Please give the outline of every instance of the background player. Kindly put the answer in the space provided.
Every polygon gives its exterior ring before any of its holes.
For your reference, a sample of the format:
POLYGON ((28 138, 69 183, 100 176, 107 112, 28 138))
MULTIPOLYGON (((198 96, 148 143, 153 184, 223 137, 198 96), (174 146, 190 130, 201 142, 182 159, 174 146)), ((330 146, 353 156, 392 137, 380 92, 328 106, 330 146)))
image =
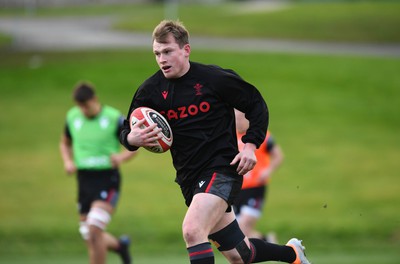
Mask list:
POLYGON ((80 217, 80 226, 79 231, 86 242, 91 264, 103 264, 106 260, 107 250, 111 250, 119 254, 124 264, 132 263, 128 248, 131 240, 126 236, 122 236, 119 240, 105 230, 110 220, 118 201, 121 181, 118 166, 133 157, 136 153, 125 150, 120 152, 121 148, 118 137, 124 119, 118 110, 106 105, 102 105, 95 94, 93 86, 87 83, 79 83, 73 91, 73 96, 76 106, 67 112, 65 129, 60 144, 60 148, 65 170, 69 175, 77 172, 78 184, 78 201, 80 217))
MULTIPOLYGON (((265 140, 255 152, 257 159, 257 163, 253 169, 243 176, 242 190, 235 201, 234 206, 235 213, 237 217, 238 223, 245 235, 251 238, 260 238, 272 243, 277 243, 276 235, 271 231, 266 237, 255 229, 258 220, 260 219, 264 204, 268 189, 268 185, 271 175, 282 163, 284 157, 280 146, 276 143, 268 130, 265 140)), ((249 126, 249 122, 248 121, 243 113, 235 109, 235 113, 237 134, 239 151, 243 148, 242 138, 245 134, 249 126)))

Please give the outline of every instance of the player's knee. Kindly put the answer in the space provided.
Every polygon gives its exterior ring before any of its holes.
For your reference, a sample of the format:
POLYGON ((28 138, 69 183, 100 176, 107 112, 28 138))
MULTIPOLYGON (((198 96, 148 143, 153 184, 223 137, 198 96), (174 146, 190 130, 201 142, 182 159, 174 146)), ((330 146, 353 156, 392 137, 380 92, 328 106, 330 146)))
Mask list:
POLYGON ((81 221, 80 224, 79 228, 79 232, 81 235, 82 239, 87 240, 89 239, 89 227, 86 221, 81 221))
POLYGON ((202 230, 197 225, 191 224, 184 224, 182 228, 183 237, 185 241, 188 245, 195 244, 197 244, 198 241, 204 239, 200 236, 202 236, 202 230))
POLYGON ((111 220, 111 216, 110 213, 103 209, 98 207, 93 207, 90 211, 87 217, 87 224, 89 228, 89 232, 91 233, 92 232, 90 230, 94 227, 98 228, 104 231, 111 220))

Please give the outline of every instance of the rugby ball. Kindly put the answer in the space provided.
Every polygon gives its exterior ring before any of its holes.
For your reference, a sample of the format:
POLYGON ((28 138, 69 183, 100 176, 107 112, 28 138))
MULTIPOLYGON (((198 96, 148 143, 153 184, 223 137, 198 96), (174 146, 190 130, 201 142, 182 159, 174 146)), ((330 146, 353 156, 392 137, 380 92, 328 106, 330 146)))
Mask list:
POLYGON ((172 144, 173 140, 173 136, 172 131, 166 119, 157 111, 147 107, 139 107, 133 110, 130 117, 130 123, 131 129, 134 124, 140 120, 145 119, 144 124, 140 127, 143 129, 149 126, 154 123, 156 123, 158 127, 162 129, 160 133, 161 139, 157 140, 157 145, 150 147, 143 147, 151 152, 158 153, 163 153, 169 150, 172 144))

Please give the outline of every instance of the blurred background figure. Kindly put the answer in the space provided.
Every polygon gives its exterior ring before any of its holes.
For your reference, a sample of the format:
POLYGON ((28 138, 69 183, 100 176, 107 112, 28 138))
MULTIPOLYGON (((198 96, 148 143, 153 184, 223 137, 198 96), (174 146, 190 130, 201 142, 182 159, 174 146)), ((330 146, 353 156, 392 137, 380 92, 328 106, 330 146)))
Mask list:
POLYGON ((124 264, 131 264, 131 257, 129 251, 130 240, 128 236, 122 236, 118 239, 109 233, 105 231, 117 204, 119 198, 121 179, 120 173, 118 168, 121 163, 132 158, 136 153, 121 149, 118 137, 124 118, 119 111, 109 106, 100 103, 91 84, 85 83, 79 83, 73 92, 73 98, 76 105, 67 112, 65 129, 60 142, 60 149, 65 171, 70 175, 77 172, 78 184, 78 208, 80 216, 80 226, 79 231, 86 242, 88 249, 90 264, 102 264, 106 262, 107 249, 119 254, 124 264))
MULTIPOLYGON (((271 243, 278 243, 275 232, 270 232, 265 235, 255 229, 257 222, 261 217, 263 208, 267 195, 269 181, 272 174, 281 164, 283 160, 283 153, 280 146, 275 141, 268 130, 264 143, 256 151, 257 163, 253 170, 244 175, 243 180, 242 189, 234 204, 234 209, 240 226, 245 235, 251 238, 257 238, 265 240, 271 243)), ((239 152, 243 146, 242 138, 249 126, 249 122, 243 113, 235 109, 236 126, 239 152)))

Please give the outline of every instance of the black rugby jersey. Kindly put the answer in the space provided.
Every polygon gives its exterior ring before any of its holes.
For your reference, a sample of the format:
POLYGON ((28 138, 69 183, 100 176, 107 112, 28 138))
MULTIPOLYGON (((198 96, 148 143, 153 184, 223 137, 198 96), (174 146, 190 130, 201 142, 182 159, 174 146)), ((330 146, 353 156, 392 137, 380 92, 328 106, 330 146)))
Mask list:
MULTIPOLYGON (((243 80, 231 70, 225 70, 217 66, 190 62, 190 69, 185 75, 177 79, 167 79, 160 70, 150 77, 139 87, 134 96, 127 117, 127 121, 134 109, 141 106, 149 107, 161 113, 168 121, 172 129, 174 140, 170 150, 175 168, 177 172, 176 179, 177 183, 185 186, 191 184, 199 177, 201 172, 207 169, 218 168, 232 168, 230 163, 238 153, 235 124, 234 108, 244 112, 246 117, 250 122, 250 127, 241 141, 254 143, 258 148, 264 140, 268 126, 269 115, 267 105, 258 90, 252 85, 243 80)), ((127 135, 130 131, 129 122, 125 121, 125 126, 120 135, 120 141, 128 150, 135 150, 138 148, 128 144, 127 135)))

